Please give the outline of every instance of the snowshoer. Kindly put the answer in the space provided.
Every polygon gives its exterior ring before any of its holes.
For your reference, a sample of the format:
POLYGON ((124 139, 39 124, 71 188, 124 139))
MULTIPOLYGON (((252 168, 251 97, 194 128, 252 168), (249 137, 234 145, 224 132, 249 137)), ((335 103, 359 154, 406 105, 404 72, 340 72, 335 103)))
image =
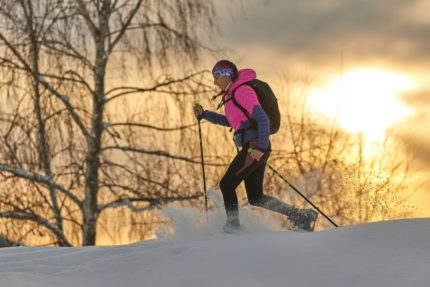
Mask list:
POLYGON ((229 233, 240 228, 240 224, 236 188, 244 180, 248 201, 251 205, 258 206, 287 216, 294 226, 304 230, 312 231, 318 215, 316 211, 309 209, 300 209, 267 195, 263 194, 263 184, 266 164, 271 152, 271 146, 269 138, 270 130, 270 122, 258 99, 256 92, 247 83, 256 79, 256 72, 251 69, 238 70, 234 63, 226 60, 221 60, 213 67, 212 74, 214 78, 214 84, 220 88, 222 96, 221 105, 224 105, 224 115, 203 109, 199 104, 194 107, 194 112, 197 117, 205 119, 212 123, 233 128, 235 132, 234 139, 236 146, 241 148, 230 164, 220 183, 222 193, 227 216, 226 224, 223 229, 229 233), (249 115, 243 114, 245 109, 249 115))

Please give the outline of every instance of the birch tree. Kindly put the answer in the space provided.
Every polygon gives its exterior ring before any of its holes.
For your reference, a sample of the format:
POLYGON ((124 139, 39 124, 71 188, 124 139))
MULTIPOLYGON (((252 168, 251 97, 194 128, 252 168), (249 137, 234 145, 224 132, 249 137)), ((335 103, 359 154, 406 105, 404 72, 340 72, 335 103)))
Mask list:
MULTIPOLYGON (((41 236, 54 237, 54 243, 63 246, 96 244, 98 219, 101 213, 121 206, 137 212, 153 209, 173 201, 188 201, 198 198, 201 193, 196 190, 184 190, 179 182, 163 175, 153 176, 159 162, 184 162, 197 166, 199 162, 184 153, 174 154, 168 149, 149 149, 144 135, 164 128, 139 121, 134 117, 121 112, 122 106, 130 105, 129 98, 138 99, 163 96, 184 97, 211 91, 207 85, 203 85, 204 71, 196 71, 193 67, 203 50, 211 51, 199 41, 198 31, 213 27, 214 11, 211 1, 197 0, 172 1, 166 0, 78 0, 74 1, 40 0, 12 0, 0 2, 0 27, 1 119, 0 170, 1 174, 0 215, 7 223, 22 223, 23 232, 39 232, 41 236), (138 154, 153 158, 152 162, 139 160, 138 154), (76 242, 75 236, 82 241, 76 242)), ((188 127, 176 127, 180 130, 188 127)))

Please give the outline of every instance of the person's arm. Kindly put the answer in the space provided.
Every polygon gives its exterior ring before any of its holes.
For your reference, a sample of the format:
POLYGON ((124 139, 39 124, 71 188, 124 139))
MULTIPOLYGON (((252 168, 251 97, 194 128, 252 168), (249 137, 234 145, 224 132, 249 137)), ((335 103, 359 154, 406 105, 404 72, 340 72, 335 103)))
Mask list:
POLYGON ((262 105, 257 105, 253 107, 252 118, 257 122, 258 130, 258 143, 256 148, 264 152, 268 149, 269 144, 270 126, 270 121, 268 117, 261 106, 262 105))
POLYGON ((215 124, 224 126, 229 127, 231 126, 227 119, 225 115, 222 115, 211 111, 205 110, 202 114, 202 118, 203 118, 215 124))
POLYGON ((195 115, 198 119, 205 119, 211 122, 212 123, 224 126, 229 127, 231 126, 227 119, 224 115, 218 114, 217 113, 206 110, 204 110, 202 106, 198 104, 197 103, 194 107, 194 111, 195 115))

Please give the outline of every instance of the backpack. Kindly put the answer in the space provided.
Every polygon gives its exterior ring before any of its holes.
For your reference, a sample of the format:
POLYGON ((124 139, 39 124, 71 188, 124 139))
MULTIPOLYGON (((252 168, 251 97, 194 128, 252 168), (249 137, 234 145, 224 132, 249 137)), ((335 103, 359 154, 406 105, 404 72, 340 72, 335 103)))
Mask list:
POLYGON ((245 108, 239 104, 235 98, 235 92, 240 86, 246 85, 252 88, 256 93, 258 100, 264 111, 268 117, 270 122, 270 134, 275 134, 279 130, 280 126, 280 112, 276 96, 275 95, 270 87, 267 83, 257 79, 250 81, 245 83, 235 88, 235 90, 233 91, 231 99, 235 106, 239 108, 244 114, 252 123, 251 128, 257 128, 256 126, 257 124, 255 120, 251 118, 251 116, 245 108))

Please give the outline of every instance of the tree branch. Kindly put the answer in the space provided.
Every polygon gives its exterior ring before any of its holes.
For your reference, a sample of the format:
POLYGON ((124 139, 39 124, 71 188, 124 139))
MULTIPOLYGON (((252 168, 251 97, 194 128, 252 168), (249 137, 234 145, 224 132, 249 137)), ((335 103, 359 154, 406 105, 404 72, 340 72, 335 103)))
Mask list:
POLYGON ((117 36, 115 38, 110 44, 108 48, 107 53, 109 54, 113 51, 114 47, 118 44, 125 32, 127 31, 130 24, 140 7, 143 1, 144 0, 139 0, 136 4, 134 8, 130 11, 125 22, 119 31, 117 36))
MULTIPOLYGON (((32 221, 45 227, 53 233, 54 233, 59 240, 62 244, 64 246, 72 246, 65 237, 63 233, 53 224, 46 219, 36 214, 32 213, 26 212, 20 209, 21 210, 10 212, 4 212, 0 213, 0 218, 3 218, 21 220, 25 221, 27 220, 32 221)), ((5 204, 4 201, 3 204, 5 204)))
POLYGON ((21 169, 15 168, 10 167, 2 164, 0 164, 0 171, 4 171, 12 174, 20 178, 26 179, 31 181, 40 183, 49 186, 47 187, 52 186, 59 190, 64 194, 69 197, 72 201, 80 207, 82 206, 82 202, 72 193, 68 190, 62 185, 56 183, 48 177, 47 176, 43 176, 36 174, 29 173, 26 171, 21 169))
POLYGON ((90 14, 84 1, 82 0, 77 0, 79 8, 78 13, 79 11, 79 15, 80 15, 85 19, 87 24, 89 28, 94 38, 96 33, 97 28, 95 24, 92 20, 90 14))
POLYGON ((23 58, 21 55, 10 42, 6 39, 2 33, 0 33, 0 38, 18 59, 24 66, 26 70, 34 76, 37 80, 40 83, 47 89, 55 96, 62 101, 67 108, 75 122, 81 130, 88 141, 90 141, 92 137, 85 127, 78 114, 74 110, 72 105, 71 105, 67 96, 63 95, 56 90, 40 75, 35 72, 31 67, 23 58))
POLYGON ((164 204, 177 201, 186 201, 200 198, 203 194, 197 194, 189 196, 168 197, 156 198, 143 197, 133 198, 124 198, 118 199, 106 204, 99 207, 99 212, 109 208, 115 208, 121 206, 126 206, 134 212, 139 212, 149 210, 157 207, 164 204), (148 202, 150 205, 142 208, 137 207, 132 204, 134 202, 148 202))
MULTIPOLYGON (((172 155, 167 152, 159 150, 156 150, 150 151, 140 148, 135 148, 128 146, 107 146, 103 148, 102 147, 102 151, 109 150, 120 150, 126 152, 133 152, 151 155, 160 156, 177 160, 180 160, 194 164, 201 164, 202 162, 191 159, 187 157, 172 155)), ((206 163, 205 161, 205 165, 212 166, 224 166, 227 164, 219 163, 206 163)))
POLYGON ((127 94, 148 92, 151 91, 157 91, 159 88, 186 81, 196 76, 201 74, 206 73, 206 69, 205 71, 201 71, 190 75, 180 79, 176 79, 157 84, 155 86, 147 88, 133 87, 118 87, 110 90, 106 93, 106 97, 107 96, 112 93, 118 91, 123 91, 106 99, 106 104, 111 101, 117 98, 127 95, 127 94))
POLYGON ((166 132, 173 131, 188 129, 189 128, 198 125, 196 124, 191 124, 174 128, 163 128, 150 125, 146 124, 134 123, 114 123, 109 125, 108 127, 120 126, 137 127, 152 129, 154 130, 166 132))

